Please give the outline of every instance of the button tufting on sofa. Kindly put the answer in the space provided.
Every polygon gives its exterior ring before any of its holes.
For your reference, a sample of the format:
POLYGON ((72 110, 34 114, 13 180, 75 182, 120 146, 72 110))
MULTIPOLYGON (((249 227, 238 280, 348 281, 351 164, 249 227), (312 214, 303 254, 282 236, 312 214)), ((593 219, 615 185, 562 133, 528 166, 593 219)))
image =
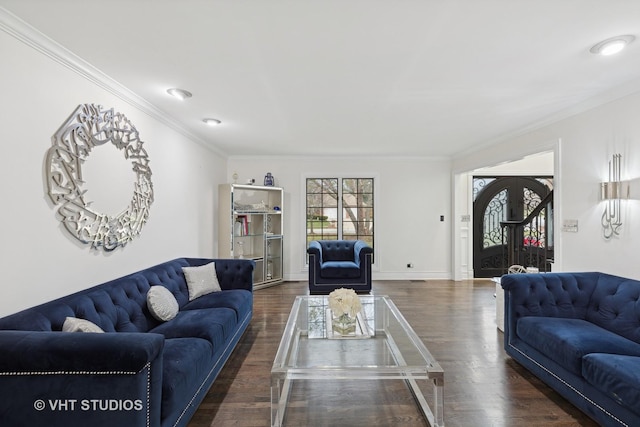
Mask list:
POLYGON ((61 425, 73 427, 142 426, 149 427, 186 426, 248 326, 253 314, 253 261, 191 258, 179 258, 43 304, 0 319, 0 395, 0 410, 3 425, 61 425), (139 402, 140 410, 92 413, 85 411, 67 412, 33 411, 33 403, 39 399, 80 399, 127 400, 139 402), (222 290, 188 301, 188 290, 181 267, 203 265, 214 261, 222 290), (181 308, 176 318, 163 323, 152 317, 146 305, 146 295, 151 285, 163 285, 175 296, 181 308), (107 333, 101 334, 61 332, 65 317, 75 317, 93 321, 107 333))
POLYGON ((640 313, 638 298, 640 291, 640 281, 595 272, 591 273, 558 273, 505 275, 501 279, 505 301, 504 348, 510 356, 603 426, 640 426, 640 379, 640 313))

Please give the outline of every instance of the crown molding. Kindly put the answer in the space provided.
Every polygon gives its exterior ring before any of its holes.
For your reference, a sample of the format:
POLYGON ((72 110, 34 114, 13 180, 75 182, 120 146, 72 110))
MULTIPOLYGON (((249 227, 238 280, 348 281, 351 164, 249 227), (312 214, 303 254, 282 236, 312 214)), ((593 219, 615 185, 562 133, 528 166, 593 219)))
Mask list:
POLYGON ((102 89, 122 100, 201 146, 226 158, 227 154, 208 143, 185 128, 184 125, 157 107, 101 71, 7 10, 0 6, 0 29, 20 41, 86 79, 102 89))
POLYGON ((242 160, 246 161, 255 160, 263 160, 302 161, 309 160, 313 161, 324 160, 335 160, 356 159, 360 161, 368 160, 375 161, 401 161, 410 162, 414 161, 419 162, 450 162, 452 158, 445 156, 430 156, 424 155, 408 156, 404 155, 374 154, 293 154, 288 155, 268 154, 259 155, 233 154, 228 156, 228 160, 242 160))

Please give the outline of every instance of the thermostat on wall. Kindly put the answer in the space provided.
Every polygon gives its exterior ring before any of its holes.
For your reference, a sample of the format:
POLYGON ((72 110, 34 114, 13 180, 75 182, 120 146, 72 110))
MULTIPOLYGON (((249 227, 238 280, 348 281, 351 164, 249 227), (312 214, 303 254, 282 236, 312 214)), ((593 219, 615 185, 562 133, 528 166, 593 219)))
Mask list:
POLYGON ((562 227, 562 231, 567 232, 578 232, 578 220, 576 219, 571 219, 569 220, 564 220, 563 223, 562 227))

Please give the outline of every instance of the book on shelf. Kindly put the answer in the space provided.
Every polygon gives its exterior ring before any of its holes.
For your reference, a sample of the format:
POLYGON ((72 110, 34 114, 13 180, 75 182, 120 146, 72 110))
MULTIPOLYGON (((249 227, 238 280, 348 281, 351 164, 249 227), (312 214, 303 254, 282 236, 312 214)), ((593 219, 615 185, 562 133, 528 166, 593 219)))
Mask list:
POLYGON ((249 226, 250 220, 248 216, 246 215, 239 215, 236 217, 236 221, 234 227, 234 233, 239 236, 244 236, 249 234, 249 226))

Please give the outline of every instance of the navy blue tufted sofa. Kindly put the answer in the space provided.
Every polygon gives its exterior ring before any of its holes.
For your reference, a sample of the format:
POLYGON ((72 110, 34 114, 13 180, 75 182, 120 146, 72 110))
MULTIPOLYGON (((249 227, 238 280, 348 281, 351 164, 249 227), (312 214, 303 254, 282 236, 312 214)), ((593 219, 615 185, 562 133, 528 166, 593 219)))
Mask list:
POLYGON ((0 320, 0 426, 128 427, 186 426, 248 326, 253 314, 253 262, 248 260, 234 260, 179 258, 17 313, 0 320), (222 291, 201 296, 190 302, 182 267, 203 265, 215 260, 216 271, 222 291), (151 285, 161 285, 169 289, 179 303, 180 311, 175 318, 163 323, 151 316, 146 304, 146 295, 151 285), (63 322, 67 316, 86 319, 100 326, 107 333, 73 333, 61 332, 63 322))
POLYGON ((515 274, 503 276, 501 282, 505 297, 504 347, 508 354, 601 425, 606 426, 640 426, 640 281, 596 272, 578 273, 515 274))
POLYGON ((358 292, 370 292, 372 287, 371 282, 371 269, 373 254, 373 249, 361 240, 319 240, 310 242, 307 251, 309 258, 309 291, 313 294, 327 294, 338 288, 350 288, 358 292))

